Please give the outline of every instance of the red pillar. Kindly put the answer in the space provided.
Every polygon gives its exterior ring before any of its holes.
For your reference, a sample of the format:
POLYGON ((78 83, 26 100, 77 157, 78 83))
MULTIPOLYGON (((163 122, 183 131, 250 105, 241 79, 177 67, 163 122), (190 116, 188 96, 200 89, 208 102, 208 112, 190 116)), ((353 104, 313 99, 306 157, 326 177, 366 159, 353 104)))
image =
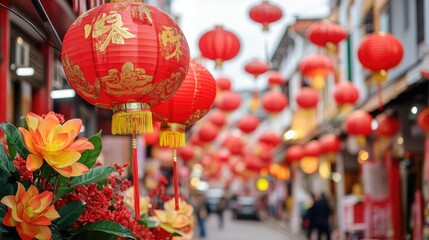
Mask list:
POLYGON ((391 212, 392 222, 393 236, 392 240, 399 240, 403 239, 402 219, 401 208, 402 210, 401 197, 401 181, 399 161, 392 158, 389 148, 385 152, 385 161, 387 170, 388 178, 389 189, 389 193, 391 212))
POLYGON ((32 112, 39 114, 45 114, 52 110, 53 110, 52 104, 52 100, 50 98, 50 92, 52 88, 53 75, 54 59, 54 55, 53 50, 48 44, 42 44, 41 51, 45 58, 45 83, 42 87, 37 89, 33 94, 32 108, 32 112))
MULTIPOLYGON (((10 65, 9 57, 10 51, 9 53, 10 43, 10 33, 9 14, 8 10, 4 8, 0 8, 0 52, 1 56, 0 63, 0 122, 6 122, 8 119, 8 99, 9 93, 8 93, 10 81, 9 65, 10 65)), ((0 0, 1 4, 8 5, 9 0, 0 0)), ((0 131, 0 140, 3 135, 3 131, 0 131)))

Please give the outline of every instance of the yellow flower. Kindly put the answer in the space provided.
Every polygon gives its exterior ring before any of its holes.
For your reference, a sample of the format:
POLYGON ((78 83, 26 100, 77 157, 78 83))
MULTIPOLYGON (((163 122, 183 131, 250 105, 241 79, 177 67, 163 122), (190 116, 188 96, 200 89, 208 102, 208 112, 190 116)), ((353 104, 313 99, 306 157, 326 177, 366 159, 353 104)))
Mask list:
POLYGON ((26 120, 29 131, 23 128, 19 128, 24 138, 24 142, 30 153, 27 158, 26 162, 26 166, 29 171, 34 171, 40 168, 43 164, 43 159, 54 169, 64 177, 79 176, 90 170, 83 164, 77 162, 80 158, 83 151, 94 148, 93 144, 86 138, 80 138, 74 141, 80 132, 83 122, 79 119, 73 119, 61 124, 53 112, 49 112, 44 118, 33 113, 27 113, 26 120))
POLYGON ((23 185, 18 182, 18 187, 16 195, 12 195, 6 196, 1 199, 1 203, 5 204, 8 208, 8 211, 4 217, 2 223, 7 226, 11 227, 15 227, 21 239, 26 240, 38 239, 41 240, 47 240, 51 239, 51 232, 48 226, 51 225, 51 220, 53 220, 60 217, 60 216, 51 203, 53 198, 53 192, 45 191, 40 194, 36 187, 32 184, 26 192, 23 185))
MULTIPOLYGON (((189 204, 185 201, 180 198, 179 199, 179 207, 178 214, 183 215, 188 217, 193 216, 193 206, 189 204)), ((164 208, 168 211, 175 211, 175 202, 173 198, 168 201, 164 203, 164 208)))
MULTIPOLYGON (((140 213, 143 214, 147 214, 149 209, 151 206, 150 198, 149 196, 141 197, 140 195, 140 213)), ((125 203, 133 209, 134 209, 134 187, 130 187, 125 193, 124 200, 125 203)))
POLYGON ((192 232, 193 224, 194 220, 193 215, 193 207, 189 204, 181 199, 179 199, 179 210, 175 211, 175 206, 174 199, 172 199, 166 202, 165 202, 164 206, 165 210, 155 210, 155 215, 156 219, 155 220, 159 222, 161 227, 173 228, 174 229, 186 233, 192 232))

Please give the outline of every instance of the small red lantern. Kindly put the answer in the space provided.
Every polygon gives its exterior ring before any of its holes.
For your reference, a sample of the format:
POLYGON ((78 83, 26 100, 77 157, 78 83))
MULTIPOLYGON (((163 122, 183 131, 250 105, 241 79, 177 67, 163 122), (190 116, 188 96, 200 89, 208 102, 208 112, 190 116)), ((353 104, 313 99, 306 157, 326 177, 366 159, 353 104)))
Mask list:
POLYGON ((270 146, 261 142, 257 144, 255 148, 255 154, 262 162, 267 163, 268 163, 272 162, 273 155, 274 153, 274 149, 270 146))
POLYGON ((222 62, 229 60, 233 58, 239 53, 240 49, 240 42, 237 36, 233 33, 224 29, 222 26, 216 26, 215 29, 207 32, 202 35, 199 41, 199 48, 203 57, 210 59, 215 61, 216 67, 220 67, 222 64, 222 62))
POLYGON ((254 61, 251 61, 245 65, 245 71, 250 74, 254 76, 255 80, 259 75, 263 74, 269 70, 270 68, 268 64, 268 63, 257 60, 252 60, 254 61))
POLYGON ((304 145, 304 154, 305 156, 314 157, 319 157, 322 152, 322 149, 320 144, 319 141, 315 140, 313 140, 304 145))
POLYGON ((296 101, 299 107, 300 106, 302 108, 307 109, 316 107, 318 103, 319 99, 319 94, 317 90, 310 88, 309 88, 306 87, 301 89, 296 98, 296 101))
POLYGON ((219 98, 216 103, 216 106, 220 109, 226 112, 230 112, 236 110, 241 104, 241 96, 236 93, 232 91, 225 91, 227 92, 223 92, 221 96, 219 98))
POLYGON ((302 157, 303 157, 305 153, 304 152, 304 148, 301 146, 297 145, 289 147, 286 151, 285 154, 285 155, 287 162, 296 162, 300 161, 302 157))
POLYGON ((339 138, 334 134, 327 134, 323 136, 319 139, 319 140, 322 153, 330 154, 335 153, 337 153, 341 148, 341 142, 339 138))
POLYGON ((392 68, 396 67, 401 61, 403 56, 403 47, 400 41, 394 36, 390 34, 380 32, 367 35, 360 44, 358 48, 358 58, 362 65, 366 68, 374 72, 375 72, 374 80, 378 83, 382 83, 387 81, 387 71, 392 68))
POLYGON ((400 123, 399 119, 395 116, 392 116, 385 113, 384 113, 377 116, 376 119, 378 123, 378 127, 375 131, 376 134, 382 137, 389 138, 394 136, 399 132, 400 128, 400 123))
POLYGON ((280 86, 285 83, 285 79, 279 72, 275 71, 271 71, 268 78, 268 85, 271 87, 275 87, 280 86))
POLYGON ((229 91, 231 88, 231 80, 229 78, 225 77, 220 77, 216 79, 216 84, 217 88, 221 91, 229 91))
POLYGON ((176 148, 185 146, 185 127, 194 123, 207 114, 213 104, 215 96, 215 81, 213 77, 207 69, 201 65, 191 60, 189 71, 185 79, 176 94, 170 99, 164 103, 154 107, 152 109, 154 116, 158 121, 162 122, 160 136, 160 146, 165 146, 173 148, 176 148))
POLYGON ((221 111, 222 110, 215 109, 210 113, 208 117, 209 121, 215 125, 220 128, 224 126, 226 122, 226 116, 225 112, 221 111))
POLYGON ((337 104, 341 106, 346 105, 354 105, 357 101, 359 98, 359 92, 355 85, 352 83, 348 81, 343 81, 336 85, 334 91, 334 98, 337 104))
POLYGON ((189 49, 185 38, 181 30, 168 14, 151 5, 139 2, 118 2, 104 4, 96 7, 78 17, 68 30, 64 38, 62 49, 62 60, 65 73, 70 84, 83 99, 92 104, 102 108, 113 109, 112 128, 112 134, 137 134, 147 132, 152 132, 152 118, 149 108, 170 99, 179 88, 186 75, 189 63, 189 49))
POLYGON ((269 24, 270 24, 279 20, 282 16, 282 12, 281 8, 268 2, 268 0, 264 0, 263 2, 257 5, 252 7, 249 12, 249 15, 252 20, 263 25, 263 31, 268 31, 269 29, 269 24))
POLYGON ((284 110, 287 106, 288 104, 288 100, 285 95, 280 92, 272 91, 270 91, 264 95, 262 99, 262 103, 264 110, 268 112, 268 113, 275 114, 279 113, 284 110))
POLYGON ((212 142, 217 137, 219 130, 217 127, 212 124, 206 124, 199 129, 198 134, 200 140, 207 143, 208 142, 212 142))
POLYGON ((325 79, 329 74, 333 72, 334 68, 332 63, 329 58, 323 55, 318 54, 314 54, 308 56, 303 59, 299 65, 299 69, 302 75, 306 77, 311 79, 311 84, 314 88, 318 89, 322 89, 325 85, 325 79))
POLYGON ((241 134, 237 134, 233 133, 234 134, 228 134, 225 139, 222 143, 222 146, 226 148, 230 151, 231 155, 236 155, 234 156, 242 155, 245 144, 242 138, 241 134))
POLYGON ((318 22, 311 25, 306 32, 307 38, 314 44, 321 47, 325 47, 330 53, 335 53, 337 48, 338 44, 346 38, 348 34, 346 30, 342 27, 337 24, 332 23, 328 22, 318 22))
POLYGON ((217 151, 216 151, 215 155, 217 159, 221 162, 224 162, 225 163, 229 161, 230 157, 230 155, 231 155, 229 150, 224 148, 217 151))
POLYGON ((347 133, 353 136, 357 137, 358 142, 361 147, 363 147, 364 146, 366 142, 365 137, 370 135, 372 132, 372 126, 371 128, 373 118, 370 114, 364 111, 360 110, 356 110, 356 111, 351 112, 348 116, 345 122, 345 129, 347 133))
POLYGON ((420 128, 427 134, 429 133, 429 108, 426 108, 420 112, 417 119, 417 123, 420 128))
POLYGON ((184 161, 188 161, 192 159, 194 156, 194 150, 192 146, 188 145, 187 145, 183 147, 179 149, 178 148, 178 153, 179 157, 181 157, 184 161))
POLYGON ((275 132, 271 131, 266 131, 259 136, 259 142, 267 145, 273 148, 277 147, 281 142, 281 136, 275 132))
POLYGON ((248 134, 254 131, 259 125, 259 118, 253 115, 245 115, 247 116, 243 116, 238 122, 237 125, 240 130, 244 133, 248 134))

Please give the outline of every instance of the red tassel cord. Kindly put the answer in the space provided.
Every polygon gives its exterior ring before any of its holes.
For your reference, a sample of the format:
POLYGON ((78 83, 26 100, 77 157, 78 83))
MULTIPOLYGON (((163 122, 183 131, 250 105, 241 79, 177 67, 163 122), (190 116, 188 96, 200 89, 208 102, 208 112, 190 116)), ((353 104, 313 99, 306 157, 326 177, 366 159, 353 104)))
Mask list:
POLYGON ((173 175, 174 191, 175 205, 175 209, 176 211, 179 210, 179 183, 177 169, 177 151, 175 148, 173 151, 173 175))
POLYGON ((137 148, 137 144, 135 130, 132 135, 132 164, 133 176, 134 196, 134 200, 135 218, 136 220, 140 220, 140 191, 139 182, 138 169, 137 148))

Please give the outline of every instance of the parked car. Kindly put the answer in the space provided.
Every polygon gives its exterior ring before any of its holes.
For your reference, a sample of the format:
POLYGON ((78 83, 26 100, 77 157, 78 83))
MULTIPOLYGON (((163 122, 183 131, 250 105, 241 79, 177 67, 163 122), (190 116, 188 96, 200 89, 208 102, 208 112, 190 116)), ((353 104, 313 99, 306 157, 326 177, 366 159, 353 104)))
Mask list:
POLYGON ((259 204, 257 200, 254 196, 238 196, 236 200, 232 203, 232 210, 233 218, 236 219, 240 219, 244 218, 249 219, 254 219, 258 220, 260 219, 259 212, 259 204))
POLYGON ((224 190, 222 189, 212 188, 214 189, 208 189, 206 193, 206 200, 208 205, 208 209, 209 213, 214 213, 217 211, 219 202, 222 197, 224 197, 224 190))

